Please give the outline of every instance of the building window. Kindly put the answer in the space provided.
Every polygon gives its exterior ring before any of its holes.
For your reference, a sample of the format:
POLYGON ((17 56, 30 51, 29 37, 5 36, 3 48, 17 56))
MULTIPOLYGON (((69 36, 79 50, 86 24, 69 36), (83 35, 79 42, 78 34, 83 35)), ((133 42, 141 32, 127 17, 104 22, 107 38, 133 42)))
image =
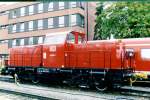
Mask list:
POLYGON ((0 15, 4 15, 9 13, 9 11, 2 11, 1 13, 0 11, 0 15))
POLYGON ((71 26, 73 26, 77 24, 77 15, 71 15, 71 26))
POLYGON ((15 39, 13 40, 12 41, 12 47, 16 46, 16 39, 15 39))
POLYGON ((48 5, 48 11, 53 11, 53 2, 50 2, 48 5))
POLYGON ((3 24, 1 27, 0 25, 0 29, 6 29, 7 27, 6 28, 3 24))
POLYGON ((21 16, 25 16, 25 7, 22 7, 20 10, 20 14, 21 16))
POLYGON ((38 44, 44 43, 43 42, 43 37, 39 37, 38 40, 38 44))
POLYGON ((13 25, 12 30, 13 33, 17 31, 16 30, 17 25, 15 25, 17 24, 13 25))
POLYGON ((23 46, 24 44, 24 39, 20 39, 20 46, 23 46))
POLYGON ((64 9, 64 2, 59 2, 59 9, 64 9))
POLYGON ((35 14, 34 13, 34 6, 32 5, 30 6, 29 7, 29 15, 35 14))
POLYGON ((33 37, 30 37, 29 39, 29 43, 27 44, 32 45, 33 45, 33 37))
POLYGON ((77 7, 77 2, 70 2, 71 9, 72 8, 77 7))
POLYGON ((85 5, 85 3, 84 2, 80 2, 80 7, 84 9, 85 5))
POLYGON ((38 13, 44 12, 43 11, 43 3, 39 3, 38 6, 38 13))
POLYGON ((8 40, 0 40, 0 43, 8 43, 8 40))
POLYGON ((43 29, 43 20, 38 20, 38 29, 43 29))
POLYGON ((29 30, 33 30, 33 21, 29 21, 29 30))
POLYGON ((8 25, 5 25, 5 29, 8 29, 8 25))
POLYGON ((0 40, 0 43, 4 43, 4 40, 0 40))
POLYGON ((85 21, 84 23, 84 18, 85 17, 81 16, 81 26, 84 27, 85 21))
POLYGON ((48 28, 53 28, 53 18, 48 18, 48 28))
POLYGON ((16 18, 17 16, 17 10, 15 9, 16 10, 12 10, 12 18, 16 18))
POLYGON ((24 22, 23 24, 22 22, 20 25, 20 32, 24 32, 25 26, 24 22))
POLYGON ((64 16, 60 16, 62 17, 59 17, 59 27, 64 27, 64 16))

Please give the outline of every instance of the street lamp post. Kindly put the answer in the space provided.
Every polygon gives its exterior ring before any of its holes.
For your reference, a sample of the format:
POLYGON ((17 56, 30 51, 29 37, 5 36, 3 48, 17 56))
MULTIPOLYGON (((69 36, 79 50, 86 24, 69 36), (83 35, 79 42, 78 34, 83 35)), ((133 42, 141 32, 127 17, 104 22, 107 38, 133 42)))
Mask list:
POLYGON ((87 42, 89 38, 88 37, 89 33, 88 35, 88 2, 86 2, 86 15, 87 13, 86 17, 87 23, 87 28, 86 26, 87 30, 87 42))

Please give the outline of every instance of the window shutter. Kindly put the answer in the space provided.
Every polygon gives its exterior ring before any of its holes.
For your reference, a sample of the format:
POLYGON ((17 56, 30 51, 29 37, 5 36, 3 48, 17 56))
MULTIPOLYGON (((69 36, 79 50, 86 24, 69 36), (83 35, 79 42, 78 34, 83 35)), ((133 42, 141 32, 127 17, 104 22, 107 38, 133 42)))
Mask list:
POLYGON ((12 25, 9 25, 8 28, 8 33, 12 33, 12 25))
POLYGON ((29 29, 28 28, 28 22, 25 22, 25 29, 24 29, 26 33, 29 29))
POLYGON ((37 44, 38 42, 38 37, 33 37, 33 44, 37 44))
POLYGON ((17 13, 16 12, 18 18, 19 17, 21 16, 20 8, 16 9, 17 13))
POLYGON ((20 32, 20 23, 17 23, 16 26, 16 32, 20 32))
POLYGON ((48 4, 50 3, 47 2, 45 3, 43 3, 44 8, 43 9, 44 12, 47 12, 48 10, 48 4))
POLYGON ((24 44, 27 45, 28 45, 29 38, 24 38, 24 44))
POLYGON ((65 23, 65 27, 68 27, 69 25, 69 16, 67 15, 64 16, 65 23))
POLYGON ((33 30, 37 30, 38 28, 38 20, 34 20, 33 23, 33 30))
POLYGON ((9 19, 12 19, 12 10, 10 10, 9 13, 9 19))
POLYGON ((12 46, 12 40, 8 40, 8 48, 11 48, 12 46))
POLYGON ((20 44, 20 39, 16 39, 16 46, 19 46, 20 44))
POLYGON ((54 28, 58 28, 59 21, 57 20, 59 20, 58 17, 54 17, 54 28))
POLYGON ((34 4, 36 5, 33 5, 34 13, 35 14, 39 13, 38 12, 38 4, 34 4))
POLYGON ((69 7, 69 2, 65 2, 64 7, 65 5, 65 9, 68 9, 69 7))
POLYGON ((77 25, 81 26, 82 20, 81 22, 81 17, 78 13, 77 16, 77 25))
POLYGON ((53 2, 54 11, 60 10, 59 9, 59 2, 53 2))
POLYGON ((77 7, 81 7, 81 6, 80 2, 77 2, 77 7))
POLYGON ((43 28, 46 29, 48 28, 48 19, 46 18, 47 19, 43 19, 43 28))
POLYGON ((27 15, 28 17, 29 13, 29 7, 27 7, 29 6, 25 7, 25 15, 27 15))

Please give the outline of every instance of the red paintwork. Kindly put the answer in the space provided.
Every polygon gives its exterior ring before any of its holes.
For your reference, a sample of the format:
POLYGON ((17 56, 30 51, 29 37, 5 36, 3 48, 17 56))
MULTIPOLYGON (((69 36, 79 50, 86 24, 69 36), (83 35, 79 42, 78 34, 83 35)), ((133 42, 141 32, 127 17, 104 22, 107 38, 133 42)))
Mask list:
POLYGON ((72 67, 77 68, 85 68, 90 69, 88 68, 95 69, 118 69, 122 68, 119 66, 121 66, 121 62, 120 58, 117 58, 116 56, 117 42, 111 42, 108 41, 104 42, 89 42, 85 44, 75 44, 70 46, 70 48, 73 48, 69 50, 65 53, 66 55, 66 67, 68 68, 72 67), (115 57, 112 59, 110 58, 115 57))
POLYGON ((135 55, 132 61, 132 65, 135 69, 137 71, 150 71, 150 59, 143 59, 141 56, 141 49, 150 49, 150 38, 141 38, 137 39, 125 39, 121 41, 125 44, 125 47, 126 49, 129 48, 135 49, 134 50, 135 55))
POLYGON ((46 57, 44 58, 43 56, 43 66, 51 68, 61 68, 62 65, 64 65, 64 44, 59 44, 55 45, 44 45, 43 48, 43 55, 45 52, 46 56, 45 54, 46 57), (50 49, 53 48, 52 50, 50 49), (56 52, 55 50, 56 48, 56 52))
POLYGON ((31 46, 18 47, 12 48, 10 49, 9 66, 17 67, 18 66, 23 66, 38 67, 40 66, 48 68, 68 68, 75 69, 75 68, 79 69, 83 68, 90 69, 126 69, 130 67, 129 63, 129 59, 126 59, 126 57, 125 52, 127 48, 131 48, 134 49, 134 58, 132 58, 131 62, 131 66, 136 69, 134 70, 143 71, 150 71, 150 59, 142 59, 141 56, 140 49, 143 48, 149 48, 150 50, 150 38, 144 39, 133 39, 113 40, 104 40, 94 41, 78 44, 78 40, 77 36, 80 35, 84 38, 84 35, 80 33, 79 35, 78 32, 72 32, 75 36, 75 43, 67 43, 67 41, 64 42, 66 43, 58 44, 51 44, 53 45, 48 44, 31 46), (142 46, 141 44, 148 44, 142 46))
POLYGON ((42 46, 40 45, 36 46, 30 46, 18 47, 12 48, 10 49, 9 60, 9 64, 10 66, 19 67, 17 66, 21 67, 19 66, 28 67, 32 67, 30 66, 34 67, 38 67, 41 66, 42 61, 41 57, 42 59, 42 50, 41 52, 42 46))

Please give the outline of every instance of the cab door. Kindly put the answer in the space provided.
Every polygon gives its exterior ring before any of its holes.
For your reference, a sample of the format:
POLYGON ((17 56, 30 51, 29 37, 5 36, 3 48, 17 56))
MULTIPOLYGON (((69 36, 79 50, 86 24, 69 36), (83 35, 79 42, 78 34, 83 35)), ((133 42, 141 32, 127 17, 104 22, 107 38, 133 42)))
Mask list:
POLYGON ((64 58, 65 62, 65 68, 69 68, 75 66, 75 62, 76 64, 75 59, 76 58, 75 55, 74 48, 75 38, 74 34, 71 33, 67 35, 66 47, 64 52, 64 56, 65 60, 64 58))
POLYGON ((134 69, 135 65, 134 67, 135 59, 135 52, 133 48, 129 48, 125 49, 125 51, 124 63, 126 63, 124 65, 126 69, 134 69))
POLYGON ((46 37, 44 44, 45 43, 43 46, 43 66, 50 68, 64 68, 64 54, 65 42, 67 34, 68 33, 53 33, 55 34, 51 34, 47 36, 46 37))
POLYGON ((75 47, 81 43, 83 43, 84 39, 84 35, 85 34, 76 32, 72 32, 68 34, 66 44, 65 53, 64 51, 65 55, 64 53, 65 58, 64 56, 65 60, 65 67, 68 68, 75 68, 73 67, 77 66, 77 61, 78 57, 77 59, 78 52, 77 52, 75 47))

